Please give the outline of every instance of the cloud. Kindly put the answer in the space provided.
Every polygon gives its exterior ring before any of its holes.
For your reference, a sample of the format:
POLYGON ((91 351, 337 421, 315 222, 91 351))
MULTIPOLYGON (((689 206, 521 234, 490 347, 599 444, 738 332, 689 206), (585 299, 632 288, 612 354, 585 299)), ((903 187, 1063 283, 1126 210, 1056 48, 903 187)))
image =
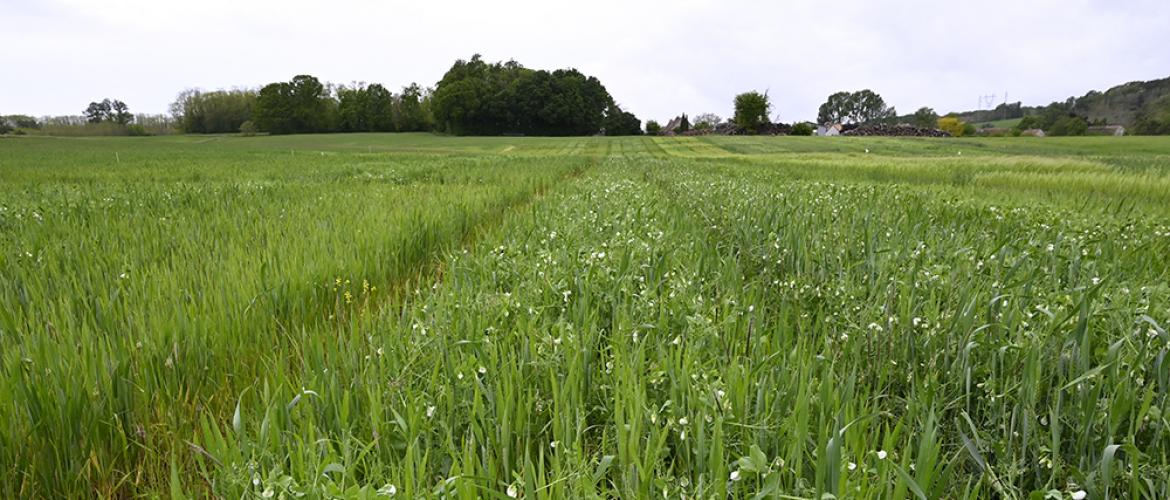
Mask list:
POLYGON ((433 2, 206 0, 197 2, 50 0, 35 2, 0 0, 0 15, 7 23, 0 37, 0 66, 6 69, 0 88, 0 113, 77 114, 91 101, 105 97, 124 99, 136 112, 161 112, 183 88, 253 87, 306 72, 332 82, 367 81, 399 87, 414 81, 432 86, 455 59, 482 53, 487 60, 514 59, 535 68, 574 67, 600 78, 617 100, 644 119, 667 119, 682 112, 730 115, 733 95, 744 90, 768 90, 775 104, 774 114, 786 121, 815 118, 817 106, 833 91, 872 88, 905 113, 924 105, 943 111, 975 108, 983 94, 1039 105, 1131 80, 1170 77, 1170 4, 1161 0, 989 0, 982 2, 893 1, 775 2, 685 0, 670 2, 451 1, 433 2))

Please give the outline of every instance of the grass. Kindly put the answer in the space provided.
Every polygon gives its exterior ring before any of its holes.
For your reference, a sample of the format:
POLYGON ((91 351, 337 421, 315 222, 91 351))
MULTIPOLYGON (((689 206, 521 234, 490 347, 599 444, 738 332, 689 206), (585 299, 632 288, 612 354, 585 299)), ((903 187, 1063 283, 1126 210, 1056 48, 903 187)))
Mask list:
POLYGON ((986 124, 990 124, 995 128, 1013 128, 1023 119, 1019 118, 1014 118, 1010 119, 995 120, 987 122, 981 122, 975 125, 981 127, 986 124))
POLYGON ((861 138, 450 138, 427 135, 358 134, 292 137, 34 138, 0 140, 0 422, 0 497, 44 498, 92 496, 529 497, 1013 498, 1164 498, 1170 495, 1170 439, 1167 415, 1170 302, 1170 142, 1155 138, 898 140, 861 138))

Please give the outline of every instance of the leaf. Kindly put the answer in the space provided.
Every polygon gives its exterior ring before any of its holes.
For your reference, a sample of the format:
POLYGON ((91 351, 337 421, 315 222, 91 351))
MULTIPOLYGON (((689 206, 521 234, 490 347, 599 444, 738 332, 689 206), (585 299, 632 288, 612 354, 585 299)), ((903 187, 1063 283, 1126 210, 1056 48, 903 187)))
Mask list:
POLYGON ((1099 374, 1113 363, 1106 363, 1106 364, 1095 367, 1087 371, 1083 374, 1062 387, 1061 390, 1066 390, 1099 374))
POLYGON ((905 481, 910 490, 914 493, 917 498, 921 500, 928 500, 928 498, 920 486, 900 465, 892 463, 896 471, 903 481, 905 481))
POLYGON ((599 484, 601 480, 605 478, 609 469, 614 461, 615 455, 604 455, 601 459, 592 476, 594 485, 599 484))

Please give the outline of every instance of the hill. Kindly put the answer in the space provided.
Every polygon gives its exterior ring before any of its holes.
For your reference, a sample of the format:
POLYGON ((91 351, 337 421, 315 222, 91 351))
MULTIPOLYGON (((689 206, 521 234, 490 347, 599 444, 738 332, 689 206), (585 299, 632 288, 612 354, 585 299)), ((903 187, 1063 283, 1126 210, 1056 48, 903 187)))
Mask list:
POLYGON ((1025 116, 1036 116, 1055 111, 1082 117, 1089 122, 1116 124, 1143 130, 1147 133, 1167 133, 1170 122, 1170 77, 1162 79, 1147 81, 1135 81, 1112 87, 1104 92, 1093 90, 1080 97, 1070 97, 1062 102, 1054 102, 1046 106, 1024 106, 1020 103, 1004 103, 991 110, 966 111, 955 114, 962 120, 977 124, 1021 118, 1025 116))

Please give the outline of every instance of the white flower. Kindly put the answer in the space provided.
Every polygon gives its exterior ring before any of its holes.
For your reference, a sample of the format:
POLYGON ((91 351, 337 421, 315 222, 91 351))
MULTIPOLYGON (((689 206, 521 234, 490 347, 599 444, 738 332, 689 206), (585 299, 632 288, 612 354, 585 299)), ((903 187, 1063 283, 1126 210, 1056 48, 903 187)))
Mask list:
POLYGON ((507 487, 506 493, 508 497, 513 498, 517 498, 519 494, 518 489, 515 484, 512 484, 507 487))
POLYGON ((678 420, 678 424, 682 426, 688 425, 689 422, 687 418, 685 417, 683 417, 678 420))
POLYGON ((426 407, 426 417, 428 418, 432 418, 436 410, 436 406, 431 405, 426 407))
POLYGON ((1087 497, 1087 493, 1083 490, 1079 490, 1077 491, 1076 491, 1071 494, 1071 498, 1074 500, 1083 500, 1087 497))
POLYGON ((487 372, 487 371, 486 367, 480 366, 478 369, 478 373, 482 375, 486 374, 487 372))
POLYGON ((741 479, 741 475, 739 470, 735 470, 737 471, 732 471, 730 474, 730 480, 733 481, 737 481, 741 479))
POLYGON ((380 496, 386 496, 391 497, 396 495, 397 489, 395 485, 391 484, 385 484, 382 488, 378 489, 376 493, 380 496))
POLYGON ((878 459, 883 460, 887 458, 888 454, 885 450, 879 450, 878 449, 877 454, 878 459))
POLYGON ((857 464, 852 462, 849 462, 847 465, 847 469, 851 471, 856 470, 857 466, 857 464))

